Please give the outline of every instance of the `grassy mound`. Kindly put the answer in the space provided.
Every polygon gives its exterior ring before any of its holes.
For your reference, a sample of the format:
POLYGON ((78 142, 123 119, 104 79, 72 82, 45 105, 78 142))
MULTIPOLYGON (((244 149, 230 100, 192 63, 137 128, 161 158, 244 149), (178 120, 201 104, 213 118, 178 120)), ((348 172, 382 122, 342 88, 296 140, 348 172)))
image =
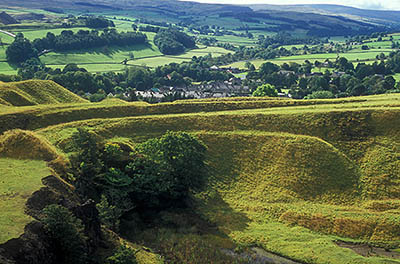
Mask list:
POLYGON ((43 138, 29 131, 17 130, 12 130, 4 133, 0 138, 0 156, 4 156, 9 158, 22 159, 40 160, 49 161, 56 159, 58 155, 55 148, 43 138))
POLYGON ((216 160, 212 161, 216 175, 223 175, 235 181, 235 193, 249 193, 253 202, 257 200, 261 202, 270 201, 279 201, 282 192, 300 199, 319 199, 323 196, 329 194, 343 195, 348 190, 354 191, 357 187, 358 175, 354 165, 348 158, 330 144, 317 138, 312 137, 287 134, 243 132, 233 132, 229 133, 210 133, 200 134, 210 148, 211 156, 220 159, 222 155, 228 156, 227 152, 232 156, 230 162, 216 160), (229 171, 221 170, 223 163, 231 166, 229 171))
POLYGON ((76 95, 59 85, 52 81, 29 80, 29 81, 16 82, 12 83, 0 83, 0 103, 9 105, 18 106, 27 106, 41 104, 73 103, 83 103, 87 101, 76 95))

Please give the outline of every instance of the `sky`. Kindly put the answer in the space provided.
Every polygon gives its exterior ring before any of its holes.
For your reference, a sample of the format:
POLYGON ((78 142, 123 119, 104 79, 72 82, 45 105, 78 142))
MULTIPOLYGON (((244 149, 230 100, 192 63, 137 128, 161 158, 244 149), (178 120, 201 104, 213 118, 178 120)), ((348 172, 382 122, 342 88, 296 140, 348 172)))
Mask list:
POLYGON ((278 5, 285 4, 333 4, 350 6, 367 9, 395 10, 400 10, 400 0, 339 0, 278 0, 280 1, 272 0, 191 0, 194 1, 206 3, 213 3, 236 4, 280 4, 278 5))

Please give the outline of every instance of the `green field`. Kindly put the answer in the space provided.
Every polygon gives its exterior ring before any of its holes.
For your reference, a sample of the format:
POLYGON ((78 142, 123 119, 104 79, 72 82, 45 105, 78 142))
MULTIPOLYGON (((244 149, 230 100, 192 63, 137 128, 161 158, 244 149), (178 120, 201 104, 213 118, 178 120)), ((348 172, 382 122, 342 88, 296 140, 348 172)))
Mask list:
MULTIPOLYGON (((258 68, 265 62, 271 62, 276 64, 281 65, 285 63, 295 62, 301 64, 307 60, 313 63, 318 60, 318 61, 322 62, 328 59, 333 61, 337 58, 337 54, 333 53, 327 53, 325 54, 316 54, 298 55, 286 57, 280 57, 275 59, 267 60, 262 60, 258 59, 249 61, 252 63, 258 68)), ((376 56, 382 53, 387 55, 391 52, 387 50, 370 50, 368 51, 352 51, 348 53, 340 53, 339 56, 347 58, 349 61, 356 62, 360 61, 367 62, 373 62, 376 60, 376 56)), ((242 61, 240 62, 236 62, 227 66, 230 66, 239 68, 244 69, 246 61, 242 61)))
POLYGON ((121 63, 125 59, 129 59, 127 65, 154 67, 160 66, 174 62, 178 63, 191 60, 193 56, 204 56, 210 53, 216 57, 231 52, 222 48, 214 47, 201 48, 192 50, 180 55, 174 56, 170 56, 162 55, 157 48, 152 42, 148 47, 144 45, 121 48, 95 49, 89 52, 70 52, 60 53, 52 52, 41 56, 41 60, 49 66, 53 68, 60 68, 69 63, 75 63, 91 72, 120 71, 127 67, 121 63), (131 60, 129 54, 133 53, 135 59, 131 60))
POLYGON ((25 203, 32 193, 43 186, 41 179, 51 174, 50 171, 45 162, 44 161, 24 160, 20 160, 4 158, 0 158, 0 168, 1 174, 0 178, 1 182, 0 187, 0 208, 1 212, 0 217, 0 243, 3 243, 12 238, 16 238, 24 232, 24 226, 34 219, 31 217, 25 214, 25 203))
POLYGON ((17 69, 12 67, 13 66, 11 66, 6 62, 0 62, 0 74, 5 74, 12 75, 17 73, 17 69))
POLYGON ((12 30, 12 33, 16 34, 17 33, 23 33, 25 37, 32 41, 33 40, 37 38, 42 38, 46 36, 48 32, 50 32, 56 35, 62 34, 60 33, 65 30, 70 30, 74 32, 78 32, 80 30, 90 30, 89 28, 83 27, 78 27, 76 28, 66 28, 46 29, 38 29, 40 30, 34 29, 24 29, 12 30))

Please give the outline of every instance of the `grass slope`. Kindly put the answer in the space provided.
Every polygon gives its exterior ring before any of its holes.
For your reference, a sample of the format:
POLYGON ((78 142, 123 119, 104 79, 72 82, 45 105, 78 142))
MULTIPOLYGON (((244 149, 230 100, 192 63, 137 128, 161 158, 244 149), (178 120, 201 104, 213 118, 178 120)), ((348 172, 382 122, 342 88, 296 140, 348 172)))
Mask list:
POLYGON ((36 80, 34 81, 27 81, 11 83, 0 83, 0 103, 9 105, 18 106, 22 106, 42 104, 72 103, 82 103, 87 101, 83 99, 57 84, 52 81, 42 81, 36 80))
POLYGON ((24 232, 25 225, 32 221, 32 218, 24 213, 25 209, 25 203, 32 193, 42 187, 41 179, 50 174, 50 171, 45 162, 36 160, 21 160, 5 158, 0 158, 0 169, 1 173, 0 178, 1 182, 0 187, 0 208, 1 212, 0 217, 0 243, 3 243, 12 238, 16 238, 24 232))

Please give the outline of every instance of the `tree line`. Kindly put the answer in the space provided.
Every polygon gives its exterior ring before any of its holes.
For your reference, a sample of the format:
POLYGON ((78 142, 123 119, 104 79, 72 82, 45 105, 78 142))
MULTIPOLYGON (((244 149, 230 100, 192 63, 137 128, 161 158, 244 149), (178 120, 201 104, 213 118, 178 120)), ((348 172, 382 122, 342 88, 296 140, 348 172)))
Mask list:
POLYGON ((143 44, 147 44, 147 37, 145 34, 138 32, 118 32, 114 29, 106 29, 101 32, 94 30, 80 30, 76 33, 70 30, 63 30, 60 35, 56 35, 50 32, 47 33, 46 37, 36 39, 32 42, 26 38, 22 33, 18 33, 12 44, 7 47, 6 54, 7 60, 11 63, 19 64, 32 58, 38 58, 40 53, 46 50, 62 51, 77 50, 101 47, 109 45, 112 46, 122 46, 143 44))
POLYGON ((33 47, 39 51, 48 50, 62 51, 86 49, 101 47, 109 45, 116 46, 122 46, 143 44, 147 43, 147 37, 145 34, 138 32, 118 32, 114 29, 106 29, 101 32, 94 30, 80 30, 75 33, 70 30, 63 30, 60 35, 55 35, 49 31, 46 36, 46 37, 33 40, 33 47))

